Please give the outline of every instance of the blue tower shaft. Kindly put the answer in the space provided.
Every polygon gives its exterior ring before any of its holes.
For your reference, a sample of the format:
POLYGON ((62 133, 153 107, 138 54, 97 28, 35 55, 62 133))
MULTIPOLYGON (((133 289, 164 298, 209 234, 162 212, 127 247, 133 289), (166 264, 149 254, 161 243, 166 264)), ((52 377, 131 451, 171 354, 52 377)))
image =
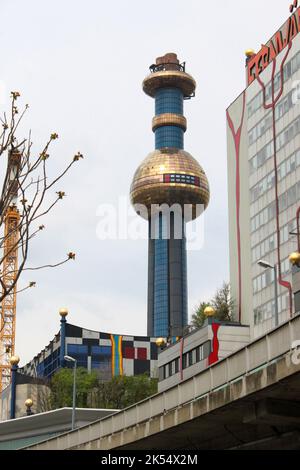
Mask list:
MULTIPOLYGON (((157 91, 155 98, 155 115, 158 116, 169 113, 183 115, 183 94, 181 90, 176 88, 165 88, 157 91)), ((155 131, 155 148, 160 149, 169 147, 173 148, 184 149, 184 131, 180 127, 168 125, 170 126, 164 126, 158 127, 155 131)))
MULTIPOLYGON (((150 220, 149 227, 148 305, 148 335, 158 337, 171 337, 182 336, 184 328, 188 323, 187 300, 187 267, 185 225, 183 218, 181 219, 182 229, 182 237, 178 240, 174 235, 174 217, 171 213, 171 217, 160 214, 156 220, 150 220), (164 237, 168 223, 170 228, 168 238, 164 237), (157 229, 155 238, 153 227, 156 223, 157 229)), ((164 88, 157 90, 155 97, 155 116, 166 114, 175 114, 183 116, 183 105, 184 97, 182 91, 177 88, 164 88)), ((155 149, 171 148, 184 149, 184 129, 174 125, 162 125, 155 130, 155 149)))

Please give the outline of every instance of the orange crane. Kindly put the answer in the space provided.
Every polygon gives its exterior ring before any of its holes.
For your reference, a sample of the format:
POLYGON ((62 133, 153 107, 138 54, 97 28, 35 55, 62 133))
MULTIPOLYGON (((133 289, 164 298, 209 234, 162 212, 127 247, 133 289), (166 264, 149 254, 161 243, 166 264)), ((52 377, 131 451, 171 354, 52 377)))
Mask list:
POLYGON ((18 251, 19 233, 18 229, 20 218, 20 214, 17 207, 18 187, 17 176, 19 171, 21 155, 17 150, 14 149, 9 152, 7 178, 6 178, 4 194, 8 196, 9 205, 4 216, 4 234, 3 251, 1 255, 3 259, 0 275, 5 289, 10 292, 5 296, 1 303, 0 312, 0 393, 10 384, 11 378, 11 372, 10 357, 15 355, 16 308, 17 286, 14 285, 18 269, 18 251), (11 285, 13 287, 10 291, 11 285))

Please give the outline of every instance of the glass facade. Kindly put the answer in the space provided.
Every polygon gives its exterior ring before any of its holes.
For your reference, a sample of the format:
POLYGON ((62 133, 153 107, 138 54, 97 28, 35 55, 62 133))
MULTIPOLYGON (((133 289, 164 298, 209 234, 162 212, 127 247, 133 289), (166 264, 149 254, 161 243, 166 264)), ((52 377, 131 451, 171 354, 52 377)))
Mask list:
POLYGON ((183 321, 183 325, 188 325, 188 304, 187 291, 188 293, 187 286, 187 256, 186 247, 185 228, 185 224, 183 220, 183 231, 184 237, 181 242, 181 251, 182 273, 182 309, 183 321))
POLYGON ((86 368, 88 367, 87 363, 88 351, 88 346, 86 345, 68 344, 67 347, 67 354, 77 360, 77 366, 86 368))
POLYGON ((55 371, 59 369, 60 365, 60 348, 59 348, 55 350, 44 359, 44 361, 36 366, 36 375, 38 376, 51 377, 55 371))
POLYGON ((185 230, 185 223, 182 219, 182 234, 178 233, 175 234, 174 223, 174 216, 169 217, 161 214, 151 221, 153 227, 155 223, 155 230, 149 232, 149 236, 156 237, 153 241, 152 266, 153 271, 149 278, 153 278, 153 335, 156 337, 181 336, 183 331, 184 326, 188 324, 187 293, 187 264, 185 230))
POLYGON ((168 328, 169 322, 169 259, 168 240, 163 238, 163 219, 161 214, 159 217, 159 238, 154 241, 154 336, 158 337, 163 336, 168 336, 169 334, 168 328))
POLYGON ((155 115, 159 115, 167 113, 171 113, 183 115, 183 94, 181 90, 176 88, 164 88, 160 89, 156 92, 155 101, 155 115))
MULTIPOLYGON (((183 115, 183 93, 178 88, 164 88, 157 91, 155 98, 155 112, 156 116, 167 113, 183 115)), ((168 147, 183 149, 184 143, 184 132, 179 126, 160 126, 155 131, 155 149, 160 149, 168 147)))
POLYGON ((155 132, 155 149, 160 149, 168 147, 172 147, 180 149, 183 149, 184 139, 184 131, 180 128, 176 126, 164 126, 158 128, 155 132))
POLYGON ((91 351, 91 365, 92 369, 95 369, 106 372, 106 371, 110 371, 111 367, 111 362, 112 350, 111 346, 92 346, 91 351))

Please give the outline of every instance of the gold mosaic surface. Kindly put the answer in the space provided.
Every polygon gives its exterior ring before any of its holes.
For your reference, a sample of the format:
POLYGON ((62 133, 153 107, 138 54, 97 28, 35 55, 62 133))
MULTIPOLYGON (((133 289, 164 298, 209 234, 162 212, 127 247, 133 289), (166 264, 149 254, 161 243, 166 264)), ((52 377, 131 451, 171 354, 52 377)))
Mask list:
POLYGON ((175 149, 162 149, 153 152, 144 160, 135 173, 131 187, 131 200, 133 205, 138 204, 144 204, 150 211, 151 205, 158 204, 169 204, 167 205, 179 204, 183 205, 188 204, 195 206, 201 204, 207 207, 209 202, 210 196, 209 184, 205 173, 197 161, 186 151, 175 149), (200 179, 200 187, 189 184, 176 182, 164 183, 164 174, 181 174, 195 176, 200 179))
POLYGON ((187 128, 187 121, 185 117, 181 115, 172 113, 166 113, 164 114, 158 115, 153 118, 152 123, 152 130, 155 131, 158 127, 165 126, 176 126, 182 128, 185 132, 187 128))
POLYGON ((154 98, 156 92, 159 88, 172 87, 180 88, 182 91, 185 97, 190 97, 195 91, 196 87, 196 83, 192 76, 184 72, 176 71, 172 71, 168 70, 154 73, 145 78, 143 82, 143 89, 146 94, 154 98))

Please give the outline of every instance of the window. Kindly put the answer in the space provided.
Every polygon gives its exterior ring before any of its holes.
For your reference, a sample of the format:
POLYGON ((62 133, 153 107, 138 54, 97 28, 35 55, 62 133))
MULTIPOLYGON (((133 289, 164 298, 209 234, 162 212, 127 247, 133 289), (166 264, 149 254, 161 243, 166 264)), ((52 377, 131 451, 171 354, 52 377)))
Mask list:
MULTIPOLYGON (((183 354, 182 359, 182 366, 184 370, 190 367, 195 364, 207 359, 211 352, 211 341, 207 341, 207 342, 183 354)), ((159 371, 159 380, 163 380, 172 376, 179 373, 180 367, 180 358, 178 357, 169 363, 161 367, 159 371)))
POLYGON ((190 351, 188 354, 188 367, 192 366, 193 364, 193 351, 190 351))
POLYGON ((107 371, 111 369, 111 359, 112 351, 110 346, 92 346, 91 351, 91 365, 93 369, 99 369, 103 371, 107 371))
POLYGON ((176 174, 165 174, 164 177, 164 182, 167 183, 175 183, 188 184, 201 187, 200 186, 200 178, 192 175, 176 174))
POLYGON ((88 346, 86 345, 68 344, 67 347, 68 355, 75 358, 77 362, 78 367, 83 367, 87 368, 87 366, 88 346))
POLYGON ((147 360, 147 348, 137 348, 137 359, 142 360, 147 360))
POLYGON ((160 367, 159 370, 159 381, 165 380, 165 370, 164 366, 162 367, 160 367))
POLYGON ((134 351, 134 347, 125 347, 123 357, 126 359, 134 359, 135 357, 134 351))

